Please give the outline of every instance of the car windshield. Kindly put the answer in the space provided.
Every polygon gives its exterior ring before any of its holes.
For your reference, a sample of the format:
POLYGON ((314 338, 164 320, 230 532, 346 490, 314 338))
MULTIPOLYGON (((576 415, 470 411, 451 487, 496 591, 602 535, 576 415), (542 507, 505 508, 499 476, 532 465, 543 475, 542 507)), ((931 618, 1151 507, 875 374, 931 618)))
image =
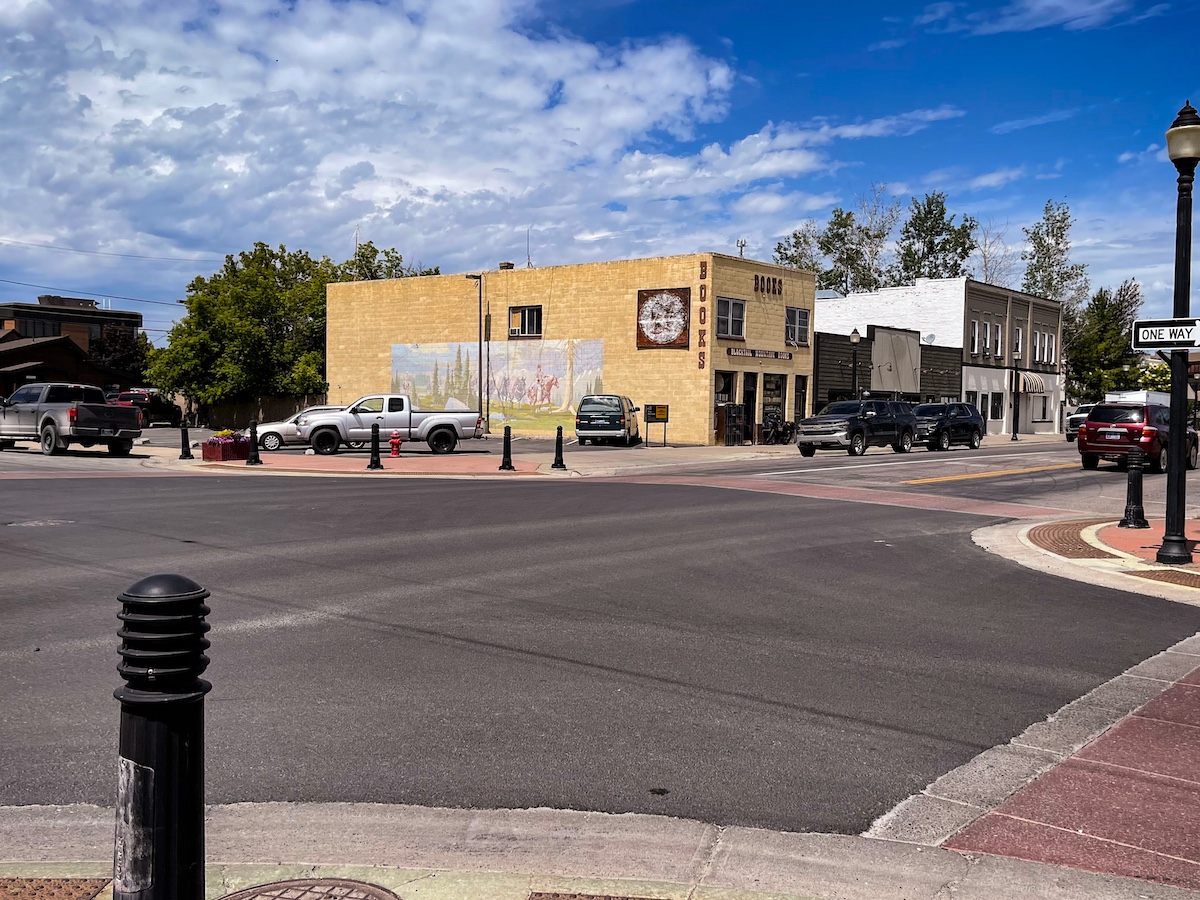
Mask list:
POLYGON ((845 401, 827 404, 818 415, 858 415, 860 408, 860 404, 852 401, 845 401))
POLYGON ((940 416, 945 414, 947 407, 943 404, 924 404, 916 406, 913 410, 914 415, 919 416, 940 416))
POLYGON ((614 412, 620 410, 620 402, 619 397, 588 397, 583 400, 579 408, 579 412, 614 412))
POLYGON ((1140 407, 1096 406, 1088 414, 1088 421, 1113 424, 1138 424, 1144 422, 1144 409, 1140 407))

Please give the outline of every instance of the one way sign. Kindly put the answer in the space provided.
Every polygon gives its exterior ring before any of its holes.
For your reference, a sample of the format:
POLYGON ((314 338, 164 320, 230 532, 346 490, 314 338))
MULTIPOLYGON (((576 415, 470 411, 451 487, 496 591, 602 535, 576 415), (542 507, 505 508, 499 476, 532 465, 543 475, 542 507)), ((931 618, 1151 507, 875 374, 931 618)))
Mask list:
POLYGON ((1133 350, 1146 350, 1189 349, 1200 346, 1200 319, 1171 319, 1169 320, 1151 320, 1135 321, 1133 327, 1132 346, 1133 350))

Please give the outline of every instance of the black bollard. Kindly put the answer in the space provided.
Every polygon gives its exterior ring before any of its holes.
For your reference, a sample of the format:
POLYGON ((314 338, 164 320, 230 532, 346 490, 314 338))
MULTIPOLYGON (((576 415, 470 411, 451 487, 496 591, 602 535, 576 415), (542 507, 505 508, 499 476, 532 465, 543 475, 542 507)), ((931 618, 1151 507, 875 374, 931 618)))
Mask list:
POLYGON ((555 458, 551 468, 554 469, 566 469, 563 457, 563 430, 562 426, 558 426, 556 436, 556 447, 555 458))
POLYGON ((190 450, 190 442, 187 423, 182 421, 180 428, 181 430, 181 453, 179 457, 180 460, 193 460, 194 458, 190 450))
POLYGON ((511 453, 511 426, 504 426, 503 447, 503 453, 502 462, 498 469, 501 471, 515 471, 515 467, 512 462, 511 453))
POLYGON ((1129 453, 1127 459, 1127 498, 1124 516, 1118 524, 1119 528, 1150 528, 1149 524, 1145 518, 1143 504, 1143 477, 1144 453, 1140 448, 1134 447, 1129 453))
POLYGON ((373 470, 381 470, 384 468, 380 458, 380 429, 378 423, 373 423, 371 427, 371 446, 370 459, 367 468, 368 471, 373 470))
POLYGON ((126 684, 113 692, 121 704, 113 889, 113 900, 204 900, 204 696, 212 686, 199 677, 209 664, 206 615, 209 592, 182 575, 160 574, 142 579, 117 597, 123 605, 118 617, 124 624, 118 634, 122 641, 118 671, 126 684))
POLYGON ((259 452, 257 430, 257 422, 253 419, 250 423, 250 441, 251 445, 246 464, 247 466, 263 465, 259 452))

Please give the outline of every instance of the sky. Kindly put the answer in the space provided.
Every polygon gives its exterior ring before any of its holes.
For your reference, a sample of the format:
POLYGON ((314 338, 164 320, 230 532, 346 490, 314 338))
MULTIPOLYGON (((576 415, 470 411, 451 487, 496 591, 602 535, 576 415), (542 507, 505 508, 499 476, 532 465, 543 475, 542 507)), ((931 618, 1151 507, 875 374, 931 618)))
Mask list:
POLYGON ((500 261, 541 266, 714 251, 770 262, 775 245, 808 218, 822 224, 836 206, 851 210, 878 185, 905 208, 928 192, 943 192, 955 222, 972 215, 1018 255, 1047 201, 1067 204, 1073 217, 1071 260, 1085 263, 1093 289, 1137 278, 1146 298, 1141 318, 1172 317, 1177 187, 1162 137, 1187 99, 1200 104, 1200 0, 1012 0, 926 3, 657 0, 5 0, 0 5, 0 302, 35 302, 39 293, 91 297, 108 307, 141 312, 154 345, 164 345, 189 283, 259 241, 341 261, 353 256, 356 239, 401 252, 407 262, 451 273, 495 269, 500 261))

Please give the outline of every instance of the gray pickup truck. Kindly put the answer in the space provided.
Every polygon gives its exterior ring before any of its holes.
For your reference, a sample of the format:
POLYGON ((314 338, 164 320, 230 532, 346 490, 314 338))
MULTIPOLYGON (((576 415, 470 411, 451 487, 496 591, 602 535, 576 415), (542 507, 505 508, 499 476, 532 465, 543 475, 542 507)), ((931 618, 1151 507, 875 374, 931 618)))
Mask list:
POLYGON ((64 383, 31 383, 21 387, 6 399, 0 401, 0 450, 12 448, 16 441, 37 441, 45 455, 55 455, 75 443, 85 448, 104 444, 112 456, 125 456, 130 453, 134 440, 141 435, 139 410, 133 406, 115 406, 107 403, 101 387, 64 383))
POLYGON ((297 422, 299 437, 310 444, 316 453, 324 455, 336 453, 343 443, 371 441, 372 424, 379 424, 381 442, 384 446, 393 432, 399 432, 402 442, 425 441, 434 453, 448 453, 454 450, 460 440, 478 438, 482 435, 482 419, 478 411, 422 410, 414 408, 408 396, 396 394, 377 394, 362 397, 343 409, 302 415, 297 422))

